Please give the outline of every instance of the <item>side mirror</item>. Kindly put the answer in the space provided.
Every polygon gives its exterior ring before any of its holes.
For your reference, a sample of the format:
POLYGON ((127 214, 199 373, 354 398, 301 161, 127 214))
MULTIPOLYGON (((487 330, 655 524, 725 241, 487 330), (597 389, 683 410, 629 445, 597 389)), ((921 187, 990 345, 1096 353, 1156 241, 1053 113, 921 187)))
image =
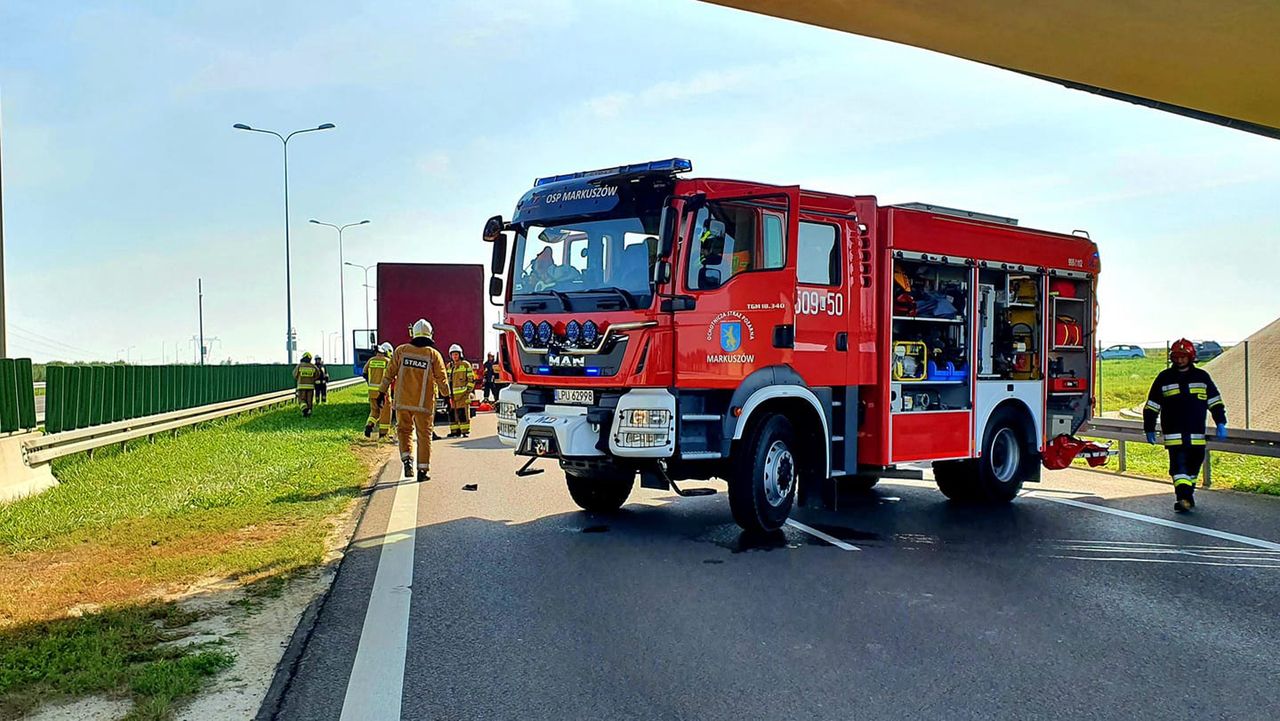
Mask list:
POLYGON ((486 221, 482 234, 483 240, 487 242, 493 242, 502 236, 502 231, 504 227, 502 216, 498 215, 492 217, 486 221))
POLYGON ((499 232, 496 238, 491 241, 493 245, 491 259, 491 273, 498 276, 504 272, 506 263, 507 247, 506 236, 499 232))
POLYGON ((653 281, 655 285, 663 285, 670 282, 672 274, 672 266, 670 261, 660 259, 655 264, 654 268, 653 281))
POLYGON ((504 287, 502 279, 496 275, 490 277, 488 290, 490 298, 497 298, 503 295, 504 287))

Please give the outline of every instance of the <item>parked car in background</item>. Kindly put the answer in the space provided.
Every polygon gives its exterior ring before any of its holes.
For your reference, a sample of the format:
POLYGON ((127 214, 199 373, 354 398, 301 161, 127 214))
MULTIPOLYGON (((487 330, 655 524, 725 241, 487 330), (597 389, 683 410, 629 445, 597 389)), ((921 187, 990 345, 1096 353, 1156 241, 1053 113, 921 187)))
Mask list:
POLYGON ((1126 345, 1123 344, 1110 346, 1099 353, 1099 358, 1106 360, 1133 359, 1138 359, 1145 358, 1145 352, 1141 347, 1134 345, 1126 345))
POLYGON ((1196 356, 1197 360, 1201 362, 1206 361, 1221 355, 1224 351, 1223 347, 1218 343, 1214 341, 1203 341, 1195 343, 1196 356))

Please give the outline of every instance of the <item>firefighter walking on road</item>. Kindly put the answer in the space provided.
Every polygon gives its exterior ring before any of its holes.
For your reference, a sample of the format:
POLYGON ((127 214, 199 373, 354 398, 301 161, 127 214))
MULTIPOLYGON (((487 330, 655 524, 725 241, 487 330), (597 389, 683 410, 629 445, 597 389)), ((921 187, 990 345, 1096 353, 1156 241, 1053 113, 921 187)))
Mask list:
POLYGON ((1196 358, 1195 345, 1186 339, 1179 339, 1170 348, 1172 366, 1159 373, 1152 385, 1143 414, 1146 440, 1153 445, 1157 442, 1155 430, 1156 422, 1159 417, 1163 442, 1169 456, 1169 472, 1175 488, 1175 511, 1186 512, 1195 507, 1194 492, 1195 484, 1206 455, 1206 413, 1211 414, 1216 425, 1216 440, 1225 440, 1227 436, 1225 405, 1210 375, 1194 365, 1196 358))
POLYGON ((309 417, 312 412, 314 402, 316 382, 319 376, 319 371, 312 362, 312 357, 310 353, 304 352, 301 357, 299 365, 293 371, 293 376, 295 380, 297 397, 303 417, 309 417))
POLYGON ((460 344, 452 344, 449 350, 450 360, 447 367, 450 390, 450 437, 469 437, 471 400, 476 378, 471 363, 464 358, 464 352, 460 344))
POLYGON ((397 415, 397 433, 400 453, 406 477, 412 477, 414 468, 411 452, 411 442, 416 430, 417 442, 417 480, 428 480, 431 450, 431 431, 434 420, 436 396, 446 389, 445 362, 432 341, 433 330, 431 324, 423 318, 413 323, 410 343, 401 345, 394 349, 385 373, 379 385, 377 400, 379 408, 387 403, 387 392, 394 379, 396 390, 394 405, 397 415))
POLYGON ((389 343, 384 342, 377 347, 375 353, 366 363, 361 373, 367 382, 368 399, 370 404, 370 412, 364 431, 365 438, 370 438, 376 425, 379 439, 384 438, 390 430, 391 403, 379 404, 378 399, 382 382, 390 362, 390 355, 394 350, 389 343))

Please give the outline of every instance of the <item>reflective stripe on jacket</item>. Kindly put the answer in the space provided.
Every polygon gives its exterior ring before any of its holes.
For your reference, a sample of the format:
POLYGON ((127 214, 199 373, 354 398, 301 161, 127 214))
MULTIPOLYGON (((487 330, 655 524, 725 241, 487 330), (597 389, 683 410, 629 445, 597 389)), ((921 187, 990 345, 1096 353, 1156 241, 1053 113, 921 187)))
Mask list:
POLYGON ((308 362, 302 362, 294 369, 293 374, 296 384, 297 390, 310 390, 314 389, 315 382, 318 375, 318 371, 316 367, 308 362))
POLYGON ((366 378, 368 390, 374 395, 378 392, 390 361, 385 355, 375 355, 369 359, 364 367, 362 374, 366 378))
POLYGON ((385 394, 394 379, 396 390, 394 409, 410 411, 435 412, 435 396, 447 386, 444 360, 433 344, 421 347, 403 343, 395 349, 379 386, 379 391, 385 394))
POLYGON ((1225 408, 1217 388, 1209 374, 1201 368, 1193 366, 1184 371, 1168 368, 1158 374, 1151 387, 1143 412, 1145 432, 1154 432, 1158 418, 1165 446, 1193 445, 1202 446, 1206 444, 1206 413, 1211 414, 1215 423, 1226 424, 1225 408))

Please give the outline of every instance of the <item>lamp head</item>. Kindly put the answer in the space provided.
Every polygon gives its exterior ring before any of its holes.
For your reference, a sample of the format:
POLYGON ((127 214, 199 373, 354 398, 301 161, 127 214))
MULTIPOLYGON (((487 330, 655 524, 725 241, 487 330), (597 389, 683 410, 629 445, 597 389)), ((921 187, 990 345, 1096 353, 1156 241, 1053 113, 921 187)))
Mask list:
POLYGON ((245 130, 253 130, 250 126, 242 123, 238 123, 232 126, 234 129, 245 130))

